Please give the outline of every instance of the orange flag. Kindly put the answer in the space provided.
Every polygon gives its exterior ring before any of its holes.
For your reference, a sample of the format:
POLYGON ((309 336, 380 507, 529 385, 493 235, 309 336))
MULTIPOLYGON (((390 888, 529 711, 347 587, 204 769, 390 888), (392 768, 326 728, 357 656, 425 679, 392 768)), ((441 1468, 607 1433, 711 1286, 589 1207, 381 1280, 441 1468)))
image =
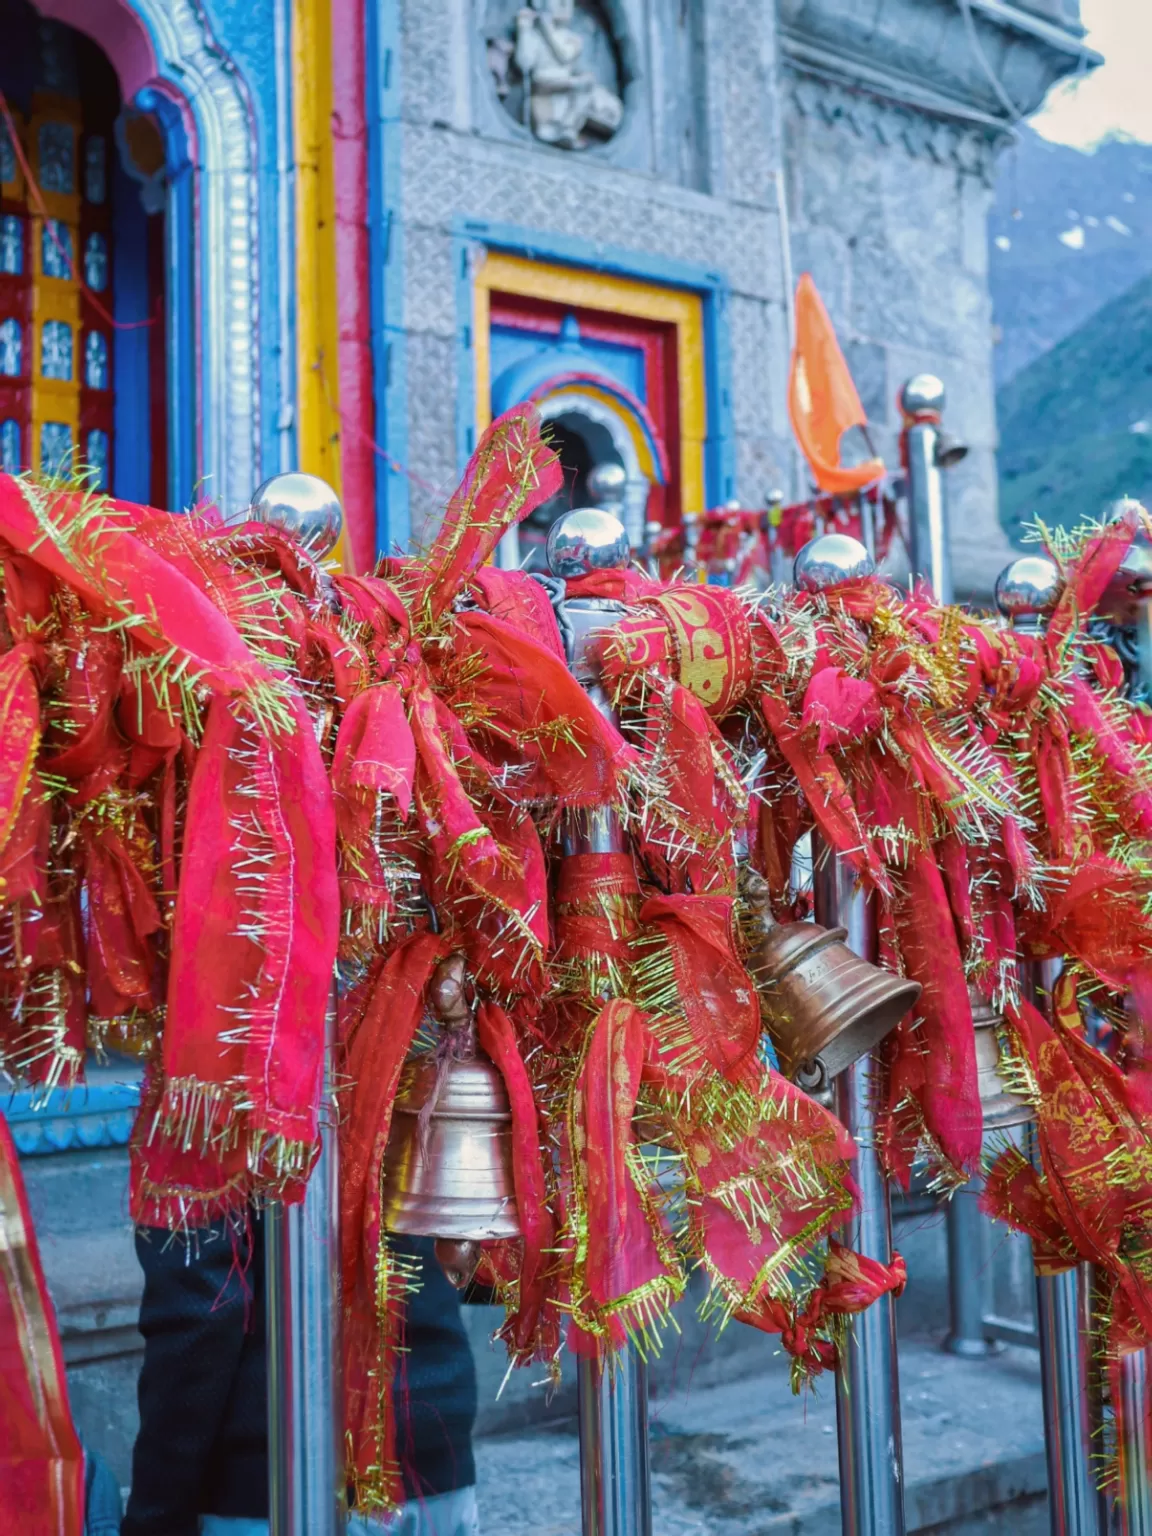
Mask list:
POLYGON ((875 458, 850 467, 840 464, 840 443, 844 432, 852 426, 866 426, 867 419, 826 308, 810 275, 805 272, 797 285, 795 308, 796 339, 792 357, 789 396, 789 411, 794 431, 821 492, 850 495, 879 480, 886 473, 883 461, 875 458))

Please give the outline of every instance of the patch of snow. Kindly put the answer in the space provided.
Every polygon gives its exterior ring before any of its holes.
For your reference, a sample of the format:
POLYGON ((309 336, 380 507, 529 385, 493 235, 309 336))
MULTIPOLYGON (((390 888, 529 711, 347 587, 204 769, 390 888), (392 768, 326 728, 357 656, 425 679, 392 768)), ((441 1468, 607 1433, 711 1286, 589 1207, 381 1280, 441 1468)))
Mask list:
POLYGON ((1129 428, 1130 433, 1137 435, 1149 435, 1152 431, 1152 423, 1145 419, 1141 419, 1132 423, 1129 428))
POLYGON ((997 248, 1002 251, 1008 251, 1011 247, 1011 238, 1001 235, 996 237, 994 242, 997 248))
POLYGON ((1105 221, 1108 227, 1118 234, 1125 236, 1131 236, 1132 232, 1131 228, 1119 219, 1112 215, 1108 215, 1105 221))
POLYGON ((1078 225, 1061 233, 1058 237, 1060 241, 1073 250, 1080 250, 1084 248, 1085 242, 1085 232, 1082 226, 1078 225))

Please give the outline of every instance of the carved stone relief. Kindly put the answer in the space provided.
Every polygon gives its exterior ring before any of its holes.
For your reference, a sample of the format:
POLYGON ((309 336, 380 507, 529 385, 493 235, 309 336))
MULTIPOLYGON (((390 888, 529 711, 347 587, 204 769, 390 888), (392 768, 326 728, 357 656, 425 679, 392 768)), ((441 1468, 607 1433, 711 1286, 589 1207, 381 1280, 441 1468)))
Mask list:
POLYGON ((815 119, 848 132, 860 140, 870 139, 885 149, 900 144, 909 155, 951 165, 990 184, 998 151, 1010 141, 994 127, 973 126, 948 121, 885 100, 876 96, 801 73, 783 72, 790 105, 799 119, 815 119))
POLYGON ((531 0, 527 5, 495 0, 489 5, 485 39, 488 65, 498 97, 507 114, 543 143, 574 151, 611 139, 624 120, 624 82, 619 43, 604 7, 595 0, 531 0))

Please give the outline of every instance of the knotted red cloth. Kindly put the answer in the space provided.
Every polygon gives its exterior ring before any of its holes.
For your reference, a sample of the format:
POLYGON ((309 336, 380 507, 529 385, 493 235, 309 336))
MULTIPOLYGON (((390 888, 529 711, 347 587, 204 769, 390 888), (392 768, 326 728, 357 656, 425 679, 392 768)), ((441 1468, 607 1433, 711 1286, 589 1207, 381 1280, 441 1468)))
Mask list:
POLYGON ((816 1376, 825 1369, 836 1369, 840 1363, 838 1346, 829 1333, 829 1322, 861 1313, 887 1293, 899 1298, 907 1282, 906 1264, 897 1252, 889 1265, 860 1254, 830 1238, 823 1279, 810 1294, 802 1308, 769 1296, 756 1310, 741 1310, 734 1313, 736 1319, 769 1333, 780 1333, 781 1341, 804 1377, 816 1376))
POLYGON ((345 1405, 351 1480, 362 1489, 363 1500, 387 1506, 403 1497, 396 1455, 392 1377, 403 1326, 405 1283, 390 1259, 382 1223, 381 1186, 383 1160, 402 1068, 425 1012, 427 988, 437 963, 449 952, 449 944, 439 935, 419 932, 402 939, 375 973, 342 1006, 342 1071, 352 1086, 340 1126, 340 1224, 345 1366, 345 1405))
MULTIPOLYGON (((131 793, 137 773, 175 759, 182 747, 178 729, 149 736, 143 705, 149 688, 171 723, 182 712, 173 679, 183 674, 210 698, 190 787, 179 895, 172 932, 162 1070, 153 1072, 134 1142, 133 1211, 142 1220, 171 1225, 209 1219, 214 1210, 241 1205, 254 1191, 298 1199, 315 1151, 324 1030, 339 916, 331 790, 312 723, 290 684, 251 650, 231 617, 245 610, 246 581, 212 524, 74 493, 50 491, 0 475, 0 546, 32 603, 53 589, 94 621, 82 638, 94 667, 67 669, 70 708, 83 727, 44 767, 77 784, 76 803, 131 793), (116 687, 122 645, 148 683, 127 686, 139 709, 135 725, 123 731, 116 687)), ((100 910, 93 922, 90 972, 98 1005, 150 1004, 159 909, 137 876, 143 859, 112 815, 83 834, 100 910)), ((171 779, 162 791, 159 864, 166 880, 175 875, 171 779)))

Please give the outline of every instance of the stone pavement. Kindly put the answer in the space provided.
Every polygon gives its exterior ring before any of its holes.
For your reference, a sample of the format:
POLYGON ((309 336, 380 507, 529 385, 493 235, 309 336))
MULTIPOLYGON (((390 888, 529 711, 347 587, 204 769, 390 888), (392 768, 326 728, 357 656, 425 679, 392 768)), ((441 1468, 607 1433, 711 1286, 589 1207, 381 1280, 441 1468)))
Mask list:
MULTIPOLYGON (((791 1397, 784 1360, 775 1358, 755 1375, 715 1385, 695 1385, 690 1369, 668 1393, 652 1400, 651 1422, 655 1536, 840 1536, 834 1390, 830 1377, 805 1398, 791 1397)), ((978 1532, 1041 1536, 1047 1531, 1046 1484, 1038 1356, 1015 1347, 987 1360, 969 1361, 946 1355, 934 1341, 904 1337, 899 1345, 908 1529, 971 1536, 978 1532)), ((534 1432, 481 1438, 476 1445, 482 1531, 490 1536, 580 1536, 578 1445, 573 1419, 543 1420, 534 1432)))

